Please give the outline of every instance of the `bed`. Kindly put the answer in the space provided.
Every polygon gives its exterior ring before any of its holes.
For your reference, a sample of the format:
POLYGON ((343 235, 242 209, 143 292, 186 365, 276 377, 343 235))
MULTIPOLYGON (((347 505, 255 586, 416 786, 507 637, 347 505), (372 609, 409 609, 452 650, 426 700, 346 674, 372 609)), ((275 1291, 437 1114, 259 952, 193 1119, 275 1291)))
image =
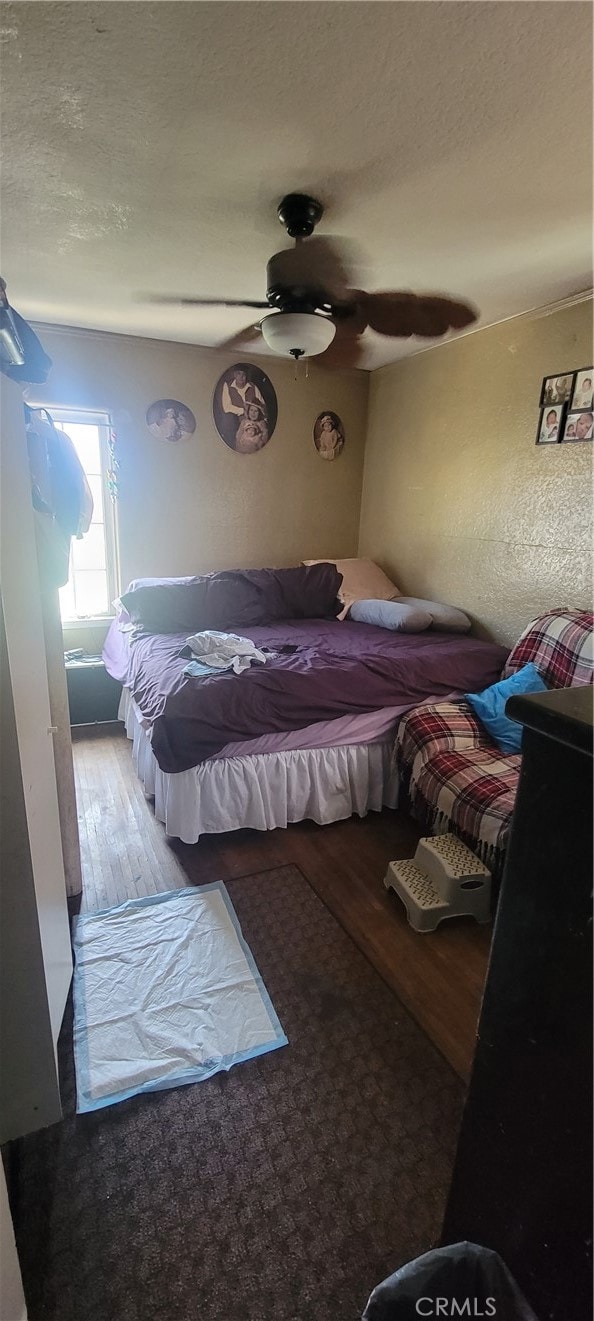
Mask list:
MULTIPOLYGON (((257 609, 253 605, 254 575, 300 573, 296 570, 241 571, 241 591, 251 591, 248 607, 238 596, 233 574, 209 575, 209 606, 199 619, 203 627, 225 626, 269 652, 268 662, 245 671, 196 677, 183 674, 188 661, 186 638, 191 629, 158 631, 145 619, 131 619, 125 608, 112 624, 103 651, 107 671, 122 684, 121 715, 131 742, 136 770, 168 834, 192 844, 203 835, 250 827, 264 831, 308 818, 324 824, 398 804, 398 780, 392 758, 396 727, 402 714, 413 706, 487 686, 498 678, 507 653, 499 646, 476 639, 434 632, 408 635, 336 618, 336 609, 323 616, 324 593, 311 597, 312 576, 324 577, 318 569, 300 571, 310 575, 302 594, 300 578, 291 580, 291 592, 280 601, 276 595, 270 623, 252 623, 270 608, 269 582, 258 577, 257 609), (213 579, 226 600, 223 612, 214 603, 213 579), (295 618, 277 618, 283 608, 297 613, 295 618), (313 599, 317 613, 311 618, 304 613, 313 599)), ((149 580, 135 581, 122 601, 130 603, 138 589, 201 584, 204 579, 149 580)), ((333 601, 337 580, 326 580, 333 601)), ((176 610, 165 621, 176 623, 176 610)))

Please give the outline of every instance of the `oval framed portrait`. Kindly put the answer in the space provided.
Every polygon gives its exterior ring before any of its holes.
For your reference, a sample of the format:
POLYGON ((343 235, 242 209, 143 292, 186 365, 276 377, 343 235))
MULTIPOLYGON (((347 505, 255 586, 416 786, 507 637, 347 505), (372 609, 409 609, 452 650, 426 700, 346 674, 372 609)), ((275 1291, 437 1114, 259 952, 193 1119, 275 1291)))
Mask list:
POLYGON ((272 436, 277 423, 278 409, 276 393, 270 380, 260 368, 241 361, 225 371, 218 380, 213 395, 213 418, 218 434, 227 446, 235 452, 245 454, 255 453, 266 445, 272 436))
POLYGON ((345 432, 343 424, 339 416, 333 411, 327 410, 319 414, 314 425, 313 434, 314 445, 321 458, 332 461, 339 457, 345 446, 345 432))
POLYGON ((152 435, 161 440, 172 442, 189 439, 194 433, 196 428, 196 419, 191 409, 186 405, 175 399, 161 399, 151 404, 146 413, 146 423, 152 435))

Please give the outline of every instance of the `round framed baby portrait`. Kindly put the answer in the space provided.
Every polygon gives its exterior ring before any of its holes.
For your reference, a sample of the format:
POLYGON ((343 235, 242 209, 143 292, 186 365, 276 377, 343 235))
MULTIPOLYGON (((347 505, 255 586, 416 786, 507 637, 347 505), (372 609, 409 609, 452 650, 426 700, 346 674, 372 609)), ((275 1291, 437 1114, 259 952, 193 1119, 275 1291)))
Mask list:
POLYGON ((173 442, 187 439, 194 434, 196 427, 196 419, 190 408, 176 399, 162 399, 151 404, 146 413, 146 423, 152 435, 157 439, 173 442))
POLYGON ((218 434, 228 447, 237 453, 246 454, 254 453, 263 448, 271 438, 276 425, 278 412, 277 397, 272 383, 263 371, 252 364, 241 362, 226 370, 217 382, 213 397, 213 418, 218 434))
POLYGON ((314 427, 313 438, 315 446, 321 458, 332 461, 339 457, 344 447, 345 441, 345 431, 340 417, 334 412, 326 410, 317 417, 314 427))

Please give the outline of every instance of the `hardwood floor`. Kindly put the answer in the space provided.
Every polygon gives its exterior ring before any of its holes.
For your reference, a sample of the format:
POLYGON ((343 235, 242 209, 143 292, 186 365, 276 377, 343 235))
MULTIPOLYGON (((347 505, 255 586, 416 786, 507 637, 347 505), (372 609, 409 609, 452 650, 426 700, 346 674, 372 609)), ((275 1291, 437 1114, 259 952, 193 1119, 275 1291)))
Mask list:
POLYGON ((73 743, 83 870, 82 912, 112 906, 129 898, 219 879, 226 880, 294 862, 462 1078, 468 1079, 492 929, 478 926, 473 919, 454 919, 442 923, 434 933, 421 935, 412 931, 398 897, 384 889, 383 879, 389 859, 412 856, 420 831, 405 814, 388 810, 322 827, 308 821, 270 832, 243 831, 208 837, 191 846, 167 839, 134 773, 129 742, 123 734, 97 727, 76 732, 73 743))

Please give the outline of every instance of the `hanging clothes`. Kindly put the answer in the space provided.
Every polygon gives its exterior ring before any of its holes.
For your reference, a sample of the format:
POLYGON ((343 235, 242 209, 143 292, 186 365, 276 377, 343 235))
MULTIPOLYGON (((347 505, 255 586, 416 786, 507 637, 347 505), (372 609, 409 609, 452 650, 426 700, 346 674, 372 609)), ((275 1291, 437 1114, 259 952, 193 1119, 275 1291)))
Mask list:
POLYGON ((70 437, 55 426, 46 409, 33 410, 25 404, 25 418, 33 503, 39 517, 37 521, 41 566, 48 580, 56 587, 65 586, 69 576, 70 544, 73 535, 79 539, 89 530, 93 511, 93 497, 84 471, 70 437))

